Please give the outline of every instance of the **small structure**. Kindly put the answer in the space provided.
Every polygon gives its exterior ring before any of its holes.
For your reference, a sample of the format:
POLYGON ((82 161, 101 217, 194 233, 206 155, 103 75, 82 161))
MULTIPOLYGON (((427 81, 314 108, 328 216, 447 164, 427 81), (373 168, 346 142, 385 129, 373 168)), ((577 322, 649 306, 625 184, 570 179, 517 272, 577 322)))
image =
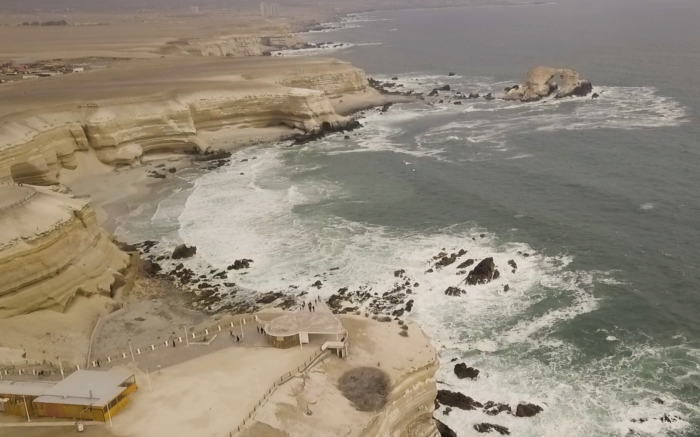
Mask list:
POLYGON ((0 399, 5 398, 5 412, 11 415, 107 421, 128 405, 130 394, 137 390, 134 374, 126 369, 114 368, 108 371, 99 371, 79 370, 59 382, 28 382, 6 381, 0 382, 0 399))
POLYGON ((347 332, 340 321, 333 314, 322 312, 315 312, 297 311, 297 312, 278 317, 265 325, 264 331, 269 343, 274 347, 279 348, 289 348, 306 344, 310 342, 310 336, 320 336, 327 342, 343 342, 347 336, 347 332))
POLYGON ((73 67, 72 72, 75 73, 80 73, 85 71, 84 67, 73 67))

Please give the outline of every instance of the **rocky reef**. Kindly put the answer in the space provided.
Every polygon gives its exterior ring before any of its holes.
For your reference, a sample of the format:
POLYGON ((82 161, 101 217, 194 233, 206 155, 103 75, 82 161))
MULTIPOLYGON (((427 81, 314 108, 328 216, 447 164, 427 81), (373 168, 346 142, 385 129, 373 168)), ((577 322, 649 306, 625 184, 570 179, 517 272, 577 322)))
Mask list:
MULTIPOLYGON (((0 283, 0 319, 43 309, 63 310, 77 294, 88 296, 94 294, 110 295, 124 281, 121 273, 128 265, 128 256, 120 250, 98 226, 95 211, 87 201, 70 197, 47 188, 37 188, 36 193, 30 200, 0 213, 0 275, 3 279, 0 283)), ((0 186, 0 190, 8 188, 0 186)))
POLYGON ((508 100, 516 100, 524 102, 530 102, 537 101, 553 94, 555 98, 563 98, 575 96, 581 97, 586 96, 592 92, 592 85, 589 81, 580 79, 578 72, 572 69, 564 68, 555 68, 540 66, 532 69, 528 72, 526 80, 523 85, 515 85, 505 89, 503 99, 508 100))

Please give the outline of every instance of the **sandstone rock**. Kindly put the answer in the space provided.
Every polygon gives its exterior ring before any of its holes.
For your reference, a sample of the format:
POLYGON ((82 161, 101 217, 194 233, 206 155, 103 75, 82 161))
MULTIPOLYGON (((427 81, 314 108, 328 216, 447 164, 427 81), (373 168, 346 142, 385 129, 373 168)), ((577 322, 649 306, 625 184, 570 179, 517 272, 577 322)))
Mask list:
POLYGON ((579 79, 579 73, 571 69, 563 69, 539 66, 534 68, 529 71, 524 85, 507 89, 503 98, 507 100, 519 100, 523 102, 530 102, 537 101, 556 92, 555 98, 562 98, 574 96, 586 96, 592 92, 592 86, 589 81, 579 79), (553 82, 556 78, 559 82, 559 85, 553 82))
POLYGON ((176 260, 178 259, 189 258, 195 255, 198 249, 194 246, 190 247, 184 244, 181 244, 176 247, 172 254, 172 259, 176 260))

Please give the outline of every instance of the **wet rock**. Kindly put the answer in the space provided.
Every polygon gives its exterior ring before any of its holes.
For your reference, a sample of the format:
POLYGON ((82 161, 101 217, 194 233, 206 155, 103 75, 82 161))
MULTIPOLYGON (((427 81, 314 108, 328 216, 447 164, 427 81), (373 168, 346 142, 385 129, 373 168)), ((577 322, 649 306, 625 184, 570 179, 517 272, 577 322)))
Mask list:
POLYGON ((145 273, 151 275, 155 275, 161 271, 162 271, 162 267, 157 263, 149 260, 143 260, 141 263, 141 270, 145 273))
POLYGON ((174 173, 178 170, 174 167, 171 167, 168 169, 169 173, 174 173))
POLYGON ((492 256, 481 261, 468 275, 465 281, 468 285, 486 284, 487 283, 494 279, 494 275, 496 271, 494 262, 492 256))
POLYGON ((594 99, 600 98, 598 97, 601 96, 597 93, 593 93, 595 94, 592 94, 591 98, 594 99))
POLYGON ((475 261, 473 259, 469 259, 457 266, 457 269, 463 269, 470 266, 474 264, 475 261))
POLYGON ((534 404, 519 404, 516 409, 516 417, 532 417, 543 411, 542 407, 534 404))
POLYGON ((470 397, 458 392, 454 392, 442 389, 444 390, 438 390, 437 399, 438 402, 443 405, 464 410, 475 410, 484 406, 470 397))
POLYGON ((449 256, 443 256, 435 265, 435 267, 439 269, 440 268, 448 266, 456 262, 457 258, 458 258, 457 254, 454 254, 454 253, 449 256))
POLYGON ((655 402, 655 403, 663 405, 665 403, 661 398, 657 397, 654 400, 653 398, 653 402, 655 402))
POLYGON ((489 101, 494 100, 495 100, 495 97, 491 94, 493 93, 489 93, 484 96, 484 99, 489 101))
POLYGON ((452 104, 457 105, 462 105, 462 102, 460 101, 456 101, 452 104))
POLYGON ((250 263, 254 262, 253 261, 252 259, 242 259, 238 260, 235 260, 234 264, 228 266, 226 270, 237 270, 246 269, 250 268, 250 263))
POLYGON ((394 76, 396 77, 393 77, 390 79, 395 81, 398 80, 398 77, 394 76))
POLYGON ((227 273, 223 271, 220 272, 212 276, 215 278, 220 279, 225 279, 227 277, 227 273))
POLYGON ((212 288, 212 285, 208 283, 204 282, 203 282, 198 285, 198 287, 199 289, 212 288))
POLYGON ((389 108, 394 104, 391 102, 386 104, 381 108, 381 112, 388 112, 389 108))
POLYGON ((457 287, 448 287, 445 291, 445 295, 452 296, 459 296, 463 294, 466 294, 466 291, 457 287))
POLYGON ((457 434, 445 424, 442 422, 436 419, 434 419, 436 424, 436 427, 440 436, 441 437, 457 437, 457 434))
POLYGON ((322 288, 323 284, 320 280, 317 280, 312 286, 312 287, 316 287, 318 289, 322 288))
POLYGON ((233 287, 237 284, 229 282, 224 282, 224 286, 229 287, 233 287))
POLYGON ((479 370, 472 367, 468 367, 465 363, 459 363, 455 365, 454 370, 455 375, 460 379, 468 378, 473 380, 477 378, 480 372, 479 370))
POLYGON ((556 95, 555 98, 563 98, 575 96, 576 97, 584 97, 590 94, 593 88, 591 82, 587 80, 582 80, 569 91, 563 90, 556 95))
POLYGON ((455 73, 453 72, 451 72, 447 75, 450 77, 455 76, 455 73))
POLYGON ((153 171, 148 174, 148 177, 156 178, 161 179, 165 179, 166 177, 166 175, 155 171, 153 171))
POLYGON ((189 246, 182 244, 176 247, 172 254, 172 259, 178 259, 189 258, 195 255, 197 251, 196 246, 189 246))
POLYGON ((497 432, 502 435, 510 435, 510 432, 508 428, 498 425, 486 423, 482 423, 478 424, 475 424, 474 427, 475 430, 480 433, 489 433, 493 431, 497 432))
POLYGON ((434 89, 428 94, 428 97, 434 97, 439 95, 438 88, 434 89))
POLYGON ((480 98, 480 94, 478 93, 470 93, 468 96, 469 99, 476 99, 480 98))
POLYGON ((504 292, 508 292, 509 290, 509 285, 507 284, 505 285, 504 286, 504 292))
POLYGON ((280 292, 270 292, 262 295, 257 301, 257 303, 264 304, 269 304, 285 296, 284 295, 284 294, 280 292))
POLYGON ((513 260, 509 260, 508 262, 508 266, 509 264, 513 269, 517 269, 518 267, 515 261, 513 260))
POLYGON ((232 154, 230 152, 222 150, 216 150, 212 151, 208 151, 202 154, 196 156, 192 159, 196 162, 202 162, 222 160, 230 158, 232 154))
POLYGON ((451 89, 450 85, 444 85, 436 89, 439 91, 450 91, 451 89))
POLYGON ((394 271, 394 276, 396 277, 400 277, 406 273, 404 269, 402 269, 394 271))
POLYGON ((500 403, 496 403, 492 401, 488 401, 484 406, 484 413, 491 416, 495 416, 503 412, 506 412, 512 414, 512 410, 510 406, 506 404, 500 403))

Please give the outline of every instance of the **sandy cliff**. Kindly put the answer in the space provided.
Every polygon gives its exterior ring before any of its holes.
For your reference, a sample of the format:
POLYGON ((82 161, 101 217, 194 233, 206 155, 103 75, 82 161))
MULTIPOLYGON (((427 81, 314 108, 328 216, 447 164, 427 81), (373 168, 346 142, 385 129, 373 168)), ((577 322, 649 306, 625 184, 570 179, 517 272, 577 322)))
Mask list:
POLYGON ((344 359, 332 356, 307 373, 279 387, 266 404, 258 411, 253 424, 242 433, 242 437, 260 437, 266 435, 285 437, 325 437, 331 435, 340 435, 350 437, 438 437, 432 417, 437 392, 435 374, 438 368, 435 352, 428 339, 416 324, 409 324, 409 337, 399 337, 400 327, 394 323, 383 323, 356 316, 342 316, 342 323, 349 333, 349 356, 344 359), (361 411, 343 395, 338 387, 340 379, 346 372, 365 367, 376 368, 386 372, 390 382, 389 394, 383 407, 375 411, 361 411))
MULTIPOLYGON (((104 232, 98 227, 94 211, 87 201, 54 192, 47 188, 37 188, 35 195, 23 203, 0 212, 0 319, 43 309, 53 309, 62 311, 77 294, 88 296, 95 294, 110 295, 114 286, 120 285, 121 271, 128 266, 128 257, 115 246, 104 232)), ((7 191, 13 187, 0 186, 0 190, 7 191)))
POLYGON ((506 100, 519 100, 525 102, 537 101, 544 97, 554 94, 556 98, 562 98, 574 96, 584 96, 589 94, 592 90, 592 86, 590 82, 585 80, 581 80, 577 71, 567 68, 555 68, 540 66, 531 69, 528 73, 525 83, 521 86, 508 87, 503 98, 506 100))
MULTIPOLYGON (((42 185, 56 183, 59 169, 76 169, 75 154, 93 149, 101 162, 112 165, 136 163, 147 152, 198 147, 205 150, 208 146, 199 134, 200 130, 216 130, 224 127, 257 128, 280 126, 306 131, 316 128, 326 121, 334 126, 347 120, 336 113, 329 99, 348 93, 366 93, 367 81, 363 72, 347 63, 333 60, 296 60, 268 59, 247 63, 224 59, 201 64, 200 70, 190 61, 154 61, 145 69, 138 65, 128 69, 111 84, 111 93, 88 86, 60 100, 63 90, 54 88, 65 84, 67 88, 85 86, 68 76, 33 84, 15 84, 0 90, 0 96, 7 88, 9 96, 4 123, 0 124, 0 179, 42 185), (65 102, 61 105, 40 107, 43 92, 54 100, 65 102), (19 107, 36 106, 29 110, 13 113, 9 103, 15 97, 19 107), (26 87, 37 100, 30 101, 19 92, 26 87), (139 81, 137 87, 130 79, 139 81)), ((96 81, 110 80, 110 72, 85 76, 96 81)))

